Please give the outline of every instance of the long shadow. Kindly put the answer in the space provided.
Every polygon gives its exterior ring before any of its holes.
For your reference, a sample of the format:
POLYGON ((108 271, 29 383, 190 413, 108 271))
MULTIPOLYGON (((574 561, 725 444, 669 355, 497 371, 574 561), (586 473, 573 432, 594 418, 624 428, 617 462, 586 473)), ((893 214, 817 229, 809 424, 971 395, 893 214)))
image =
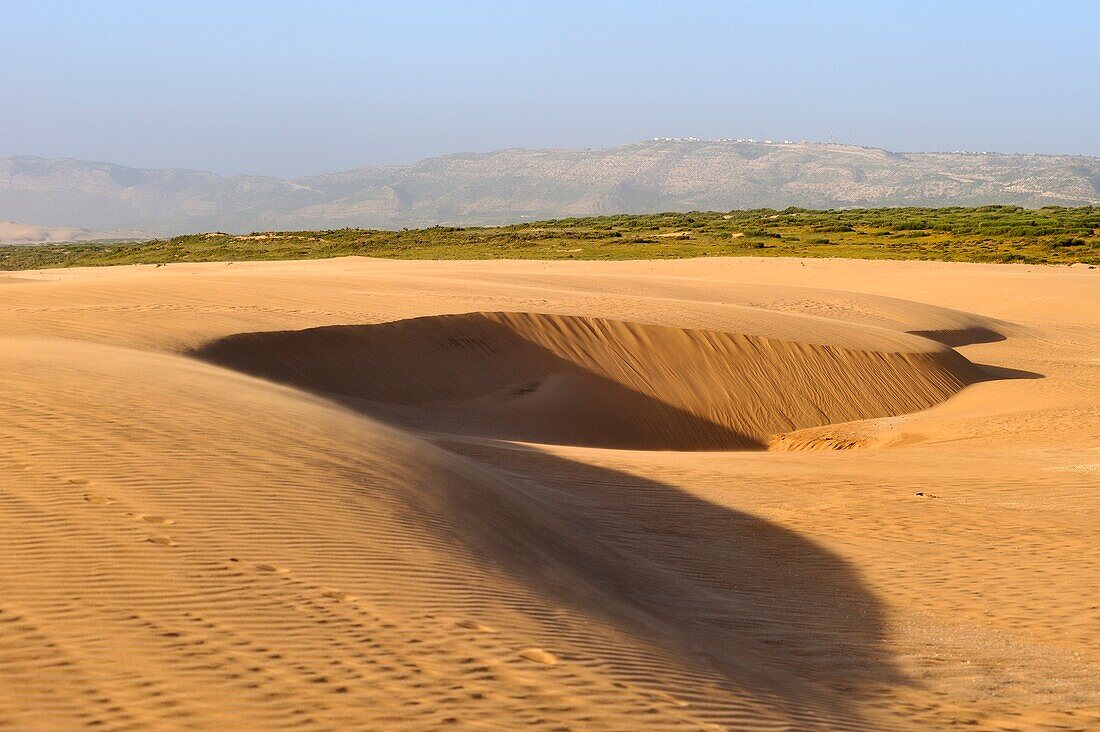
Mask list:
MULTIPOLYGON (((969 328, 950 330, 907 331, 912 335, 921 336, 953 348, 976 344, 981 344, 1007 341, 1007 336, 990 328, 976 326, 969 328)), ((1043 374, 1022 370, 986 364, 974 363, 986 376, 986 380, 1037 379, 1045 378, 1043 374)))
MULTIPOLYGON (((460 538, 488 564, 498 567, 558 604, 618 629, 658 655, 672 656, 684 670, 674 686, 710 706, 722 697, 768 706, 797 729, 859 727, 861 706, 889 686, 906 682, 884 645, 887 633, 884 607, 851 564, 822 545, 768 520, 704 500, 676 486, 490 439, 447 437, 421 433, 442 448, 477 463, 498 479, 456 492, 440 486, 431 504, 411 506, 432 515, 443 509, 462 530, 460 538)), ((502 366, 489 341, 473 336, 454 339, 436 368, 393 377, 392 370, 406 368, 402 362, 376 358, 381 349, 392 354, 393 344, 363 338, 367 328, 336 327, 278 333, 240 334, 193 353, 199 358, 306 390, 403 428, 433 430, 442 424, 434 417, 417 421, 425 375, 458 382, 427 385, 459 400, 482 397, 487 389, 514 389, 517 383, 542 385, 546 375, 577 368, 539 348, 502 366), (409 389, 404 403, 382 407, 370 384, 409 389), (461 381, 471 370, 480 377, 474 382, 461 381), (318 351, 330 360, 318 369, 318 351)), ((655 401, 634 405, 646 418, 696 435, 688 446, 698 450, 701 433, 712 447, 752 447, 743 434, 724 434, 694 415, 659 411, 675 409, 655 401)), ((555 434, 530 421, 517 425, 489 412, 464 420, 462 434, 526 440, 555 434)), ((588 445, 669 449, 678 445, 665 433, 629 429, 613 440, 600 440, 598 419, 588 445)), ((652 666, 612 651, 605 661, 611 673, 662 685, 652 666)), ((583 399, 565 405, 595 417, 603 408, 599 392, 606 389, 612 404, 621 399, 646 399, 645 395, 614 393, 619 384, 596 382, 583 399)), ((552 618, 544 618, 547 635, 561 629, 552 618)))
POLYGON ((1012 380, 1019 379, 1028 380, 1045 378, 1045 375, 1035 372, 987 364, 975 363, 975 365, 985 373, 990 381, 1001 380, 1012 380))
POLYGON ((999 342, 1007 340, 1007 336, 990 328, 978 326, 968 328, 939 330, 925 330, 907 331, 912 335, 920 336, 935 341, 953 348, 963 346, 975 344, 999 342))
MULTIPOLYGON (((442 448, 477 462, 504 478, 516 515, 536 516, 555 538, 546 539, 522 521, 496 528, 497 534, 484 539, 484 558, 566 605, 607 623, 696 670, 698 686, 719 684, 722 694, 771 707, 798 729, 859 727, 861 706, 888 686, 907 683, 883 645, 887 633, 884 607, 848 561, 808 538, 765 519, 704 500, 673 485, 556 456, 529 446, 436 436, 432 441, 442 448)), ((637 676, 624 661, 618 671, 637 676)), ((691 680, 682 689, 691 694, 691 680)))

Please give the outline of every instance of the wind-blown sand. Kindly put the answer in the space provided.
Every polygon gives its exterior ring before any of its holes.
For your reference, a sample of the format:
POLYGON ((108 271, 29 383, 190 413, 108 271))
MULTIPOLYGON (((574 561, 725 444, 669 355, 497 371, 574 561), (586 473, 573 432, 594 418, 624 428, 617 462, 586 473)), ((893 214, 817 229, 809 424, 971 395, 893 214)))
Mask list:
POLYGON ((912 729, 1096 729, 1100 720, 1100 276, 1091 270, 940 263, 738 259, 624 263, 338 261, 208 264, 28 272, 0 277, 0 629, 0 727, 58 729, 912 729))

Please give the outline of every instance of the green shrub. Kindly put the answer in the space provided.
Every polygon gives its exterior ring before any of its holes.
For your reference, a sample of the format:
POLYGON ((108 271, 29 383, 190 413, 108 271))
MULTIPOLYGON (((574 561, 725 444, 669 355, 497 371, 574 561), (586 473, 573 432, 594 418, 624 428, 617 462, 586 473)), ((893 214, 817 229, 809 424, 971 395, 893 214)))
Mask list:
POLYGON ((1087 243, 1085 240, 1078 238, 1066 237, 1062 237, 1049 242, 1048 246, 1052 248, 1067 248, 1083 246, 1087 243))

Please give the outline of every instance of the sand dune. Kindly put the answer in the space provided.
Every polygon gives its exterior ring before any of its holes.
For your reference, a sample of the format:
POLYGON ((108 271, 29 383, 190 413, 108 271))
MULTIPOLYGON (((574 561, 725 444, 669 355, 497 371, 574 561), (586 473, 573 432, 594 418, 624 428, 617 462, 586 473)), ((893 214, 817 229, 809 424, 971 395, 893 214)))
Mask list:
POLYGON ((949 348, 915 338, 883 337, 884 351, 855 350, 719 332, 680 329, 591 318, 527 313, 475 313, 412 319, 382 325, 325 327, 293 332, 240 334, 213 342, 194 352, 200 358, 326 395, 355 398, 360 409, 421 428, 528 441, 633 449, 683 450, 761 447, 775 434, 830 423, 895 415, 927 408, 984 377, 981 372, 949 348))
POLYGON ((20 729, 866 729, 1092 729, 1100 725, 1100 617, 1093 588, 1100 569, 1095 466, 1100 439, 1100 278, 1090 271, 923 263, 747 260, 615 263, 463 262, 344 261, 182 265, 20 273, 0 287, 0 445, 0 727, 20 729))

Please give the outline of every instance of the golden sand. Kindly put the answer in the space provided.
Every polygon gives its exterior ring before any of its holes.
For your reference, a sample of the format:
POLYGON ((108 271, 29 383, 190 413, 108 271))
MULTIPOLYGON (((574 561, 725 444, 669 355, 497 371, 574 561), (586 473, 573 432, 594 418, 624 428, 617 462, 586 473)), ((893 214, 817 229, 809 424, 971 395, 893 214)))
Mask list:
POLYGON ((661 262, 398 262, 351 258, 310 262, 190 264, 23 272, 0 280, 0 727, 22 729, 822 729, 1096 729, 1100 717, 1100 272, 1082 269, 908 262, 738 259, 661 262))

